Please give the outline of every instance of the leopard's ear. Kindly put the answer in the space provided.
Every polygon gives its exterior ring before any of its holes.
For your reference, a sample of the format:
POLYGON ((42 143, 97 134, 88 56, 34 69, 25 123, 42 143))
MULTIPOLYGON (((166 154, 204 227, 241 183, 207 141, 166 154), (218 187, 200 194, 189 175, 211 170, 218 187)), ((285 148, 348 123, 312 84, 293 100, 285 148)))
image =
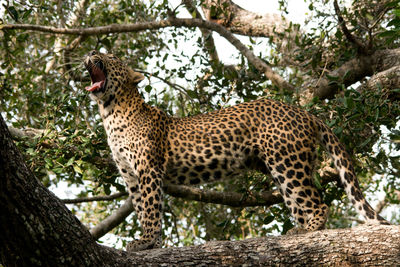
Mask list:
POLYGON ((129 79, 132 83, 136 85, 137 84, 143 80, 144 78, 144 77, 141 73, 133 71, 130 67, 128 71, 129 73, 129 79))

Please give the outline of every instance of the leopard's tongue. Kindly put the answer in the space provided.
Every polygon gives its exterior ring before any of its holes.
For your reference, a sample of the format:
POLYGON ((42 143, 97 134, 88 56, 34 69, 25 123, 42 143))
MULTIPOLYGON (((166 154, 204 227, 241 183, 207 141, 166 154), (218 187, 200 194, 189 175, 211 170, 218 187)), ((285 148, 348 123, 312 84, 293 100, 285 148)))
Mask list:
POLYGON ((101 80, 101 81, 93 83, 91 84, 93 85, 85 87, 86 90, 91 92, 96 90, 102 87, 103 86, 105 81, 103 80, 101 80))

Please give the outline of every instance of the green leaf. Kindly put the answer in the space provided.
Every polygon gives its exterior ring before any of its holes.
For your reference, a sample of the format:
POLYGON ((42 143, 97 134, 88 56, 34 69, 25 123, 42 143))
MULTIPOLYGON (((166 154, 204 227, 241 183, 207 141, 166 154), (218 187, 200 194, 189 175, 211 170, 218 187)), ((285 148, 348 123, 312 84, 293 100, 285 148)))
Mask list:
POLYGON ((352 97, 344 97, 344 106, 348 109, 353 109, 354 107, 354 101, 352 97))
POLYGON ((75 161, 75 157, 73 157, 69 159, 65 166, 69 166, 73 165, 74 161, 75 161))
POLYGON ((83 172, 81 168, 77 165, 73 165, 73 168, 76 173, 83 174, 83 172))
POLYGON ((110 195, 111 193, 111 188, 110 190, 111 185, 109 184, 105 184, 103 185, 104 191, 106 194, 106 195, 110 195))
POLYGON ((271 223, 273 220, 274 222, 275 216, 271 215, 269 216, 264 217, 263 222, 265 225, 271 223))
POLYGON ((400 26, 400 18, 396 18, 390 21, 389 22, 387 25, 387 27, 394 26, 397 28, 399 28, 400 26))
POLYGON ((18 12, 15 8, 14 6, 9 6, 7 9, 7 6, 3 4, 3 5, 7 10, 11 17, 16 21, 18 21, 19 16, 18 12))
POLYGON ((293 225, 289 219, 287 219, 284 221, 282 233, 284 234, 287 233, 288 230, 292 229, 294 225, 293 225))
POLYGON ((195 99, 199 97, 198 96, 197 92, 196 92, 192 90, 187 90, 186 92, 189 96, 190 97, 195 99))
POLYGON ((47 168, 51 168, 53 165, 53 163, 51 159, 50 158, 46 158, 43 160, 45 160, 47 167, 47 168))
POLYGON ((372 14, 367 13, 366 15, 365 13, 365 16, 368 20, 373 21, 374 20, 374 16, 370 15, 372 14))
POLYGON ((148 85, 146 85, 145 88, 144 88, 147 93, 150 93, 152 90, 152 86, 148 85))

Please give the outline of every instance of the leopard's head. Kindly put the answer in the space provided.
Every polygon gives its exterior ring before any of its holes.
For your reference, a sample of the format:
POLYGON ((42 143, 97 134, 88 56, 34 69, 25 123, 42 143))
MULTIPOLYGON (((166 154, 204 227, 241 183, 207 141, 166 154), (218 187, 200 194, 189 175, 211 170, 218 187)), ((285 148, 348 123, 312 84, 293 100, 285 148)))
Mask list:
POLYGON ((84 89, 91 92, 92 97, 96 100, 100 100, 106 98, 109 94, 114 94, 117 90, 121 90, 137 86, 138 83, 144 79, 143 75, 134 71, 126 65, 118 58, 111 54, 105 54, 95 51, 91 51, 84 61, 85 66, 89 73, 91 78, 92 84, 84 89))

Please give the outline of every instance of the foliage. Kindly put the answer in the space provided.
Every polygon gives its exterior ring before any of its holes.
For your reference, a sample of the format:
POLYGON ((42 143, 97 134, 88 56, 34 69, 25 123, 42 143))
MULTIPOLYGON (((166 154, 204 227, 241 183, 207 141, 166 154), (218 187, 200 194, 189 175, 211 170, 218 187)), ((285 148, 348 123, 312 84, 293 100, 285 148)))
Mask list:
MULTIPOLYGON (((84 37, 74 49, 70 47, 77 36, 32 33, 25 31, 0 31, 0 89, 1 113, 11 127, 46 129, 43 134, 33 139, 21 139, 17 143, 35 174, 47 187, 56 188, 62 181, 78 187, 76 196, 91 196, 125 190, 119 175, 101 164, 111 156, 96 107, 83 89, 88 82, 88 76, 83 67, 82 60, 85 54, 92 49, 111 52, 129 62, 130 66, 143 71, 148 80, 141 86, 141 93, 150 104, 159 106, 172 115, 187 116, 266 96, 299 105, 302 95, 297 93, 279 91, 241 55, 236 55, 234 68, 229 68, 222 62, 215 63, 209 60, 200 31, 196 29, 170 28, 162 30, 150 30, 137 33, 112 34, 84 37)), ((304 107, 326 121, 339 137, 353 156, 362 186, 368 191, 383 190, 389 203, 400 203, 395 190, 399 188, 398 175, 400 166, 398 153, 400 134, 397 125, 400 104, 391 97, 400 89, 378 87, 372 91, 359 91, 356 86, 343 85, 338 77, 331 77, 331 81, 340 84, 342 89, 334 99, 323 101, 315 99, 304 107)), ((184 245, 218 239, 240 239, 250 236, 261 236, 274 232, 285 233, 292 225, 288 212, 283 205, 275 205, 267 209, 263 207, 233 208, 173 198, 167 196, 164 226, 168 243, 184 245)), ((79 6, 76 1, 9 1, 3 6, 1 23, 21 23, 63 27, 82 27, 141 22, 165 19, 174 8, 168 1, 125 1, 92 0, 84 2, 86 11, 76 14, 79 6)), ((263 48, 262 59, 275 65, 281 74, 300 89, 306 76, 320 78, 326 68, 334 69, 355 56, 358 49, 350 45, 337 25, 330 1, 308 1, 310 12, 315 15, 309 20, 310 30, 295 39, 299 48, 292 56, 294 60, 305 64, 289 67, 279 65, 283 56, 274 45, 274 40, 250 39, 249 45, 263 48), (271 49, 276 49, 276 53, 266 53, 271 49)), ((352 8, 343 8, 342 14, 353 28, 351 33, 370 42, 375 49, 398 48, 400 25, 398 1, 389 2, 390 11, 380 20, 372 35, 367 30, 375 20, 378 11, 374 7, 375 1, 370 1, 370 5, 360 6, 354 1, 352 8)), ((347 219, 355 214, 343 198, 343 191, 331 183, 322 183, 325 201, 333 204, 329 227, 345 227, 353 222, 347 219)), ((244 177, 224 184, 201 186, 206 189, 244 192, 273 189, 267 177, 251 173, 244 177)), ((120 206, 122 199, 114 202, 102 202, 79 204, 70 208, 88 225, 93 226, 120 206)), ((139 229, 134 216, 113 231, 122 237, 136 235, 139 229)), ((300 26, 292 24, 287 27, 287 32, 292 32, 300 26)), ((393 212, 392 221, 399 222, 400 215, 393 212)), ((175 10, 179 16, 185 9, 181 6, 175 10)), ((281 1, 281 10, 287 11, 285 1, 281 1)))

